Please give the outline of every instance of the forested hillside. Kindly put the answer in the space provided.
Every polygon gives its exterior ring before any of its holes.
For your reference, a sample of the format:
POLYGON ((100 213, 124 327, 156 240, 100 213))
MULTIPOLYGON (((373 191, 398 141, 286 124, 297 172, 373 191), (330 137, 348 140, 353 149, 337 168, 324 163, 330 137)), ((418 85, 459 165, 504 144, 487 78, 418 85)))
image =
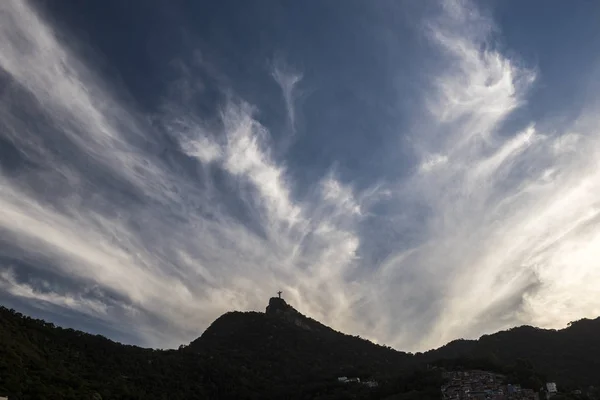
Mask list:
POLYGON ((199 339, 177 350, 155 350, 119 344, 100 336, 58 327, 40 320, 33 319, 11 310, 0 308, 0 395, 8 394, 15 399, 264 399, 272 398, 309 399, 366 398, 381 398, 387 391, 385 383, 408 367, 412 357, 407 354, 373 344, 365 340, 336 332, 320 324, 322 331, 308 330, 276 315, 261 313, 228 313, 219 318, 199 339), (349 385, 336 382, 339 375, 359 376, 363 378, 375 377, 383 383, 379 389, 371 389, 361 385, 349 385))
POLYGON ((550 379, 560 382, 565 387, 600 386, 600 317, 593 320, 584 319, 571 323, 567 328, 560 330, 550 330, 537 328, 529 326, 523 326, 481 337, 479 340, 460 340, 454 341, 438 349, 425 353, 423 358, 429 362, 440 359, 473 358, 484 358, 493 363, 503 365, 515 365, 518 360, 521 366, 527 365, 550 379))
POLYGON ((358 337, 343 334, 299 313, 280 299, 271 299, 267 312, 229 312, 217 319, 199 338, 177 350, 155 350, 119 344, 103 337, 63 328, 25 316, 13 310, 0 307, 0 395, 10 395, 11 399, 253 399, 369 399, 396 398, 439 399, 440 372, 433 365, 449 368, 481 368, 501 371, 524 386, 535 388, 546 379, 556 381, 562 388, 583 388, 592 385, 600 386, 600 320, 581 320, 560 331, 522 327, 482 337, 479 341, 454 341, 439 349, 414 355, 371 343, 358 337), (338 376, 360 377, 363 381, 371 378, 380 384, 376 389, 362 384, 344 384, 337 381, 338 376))

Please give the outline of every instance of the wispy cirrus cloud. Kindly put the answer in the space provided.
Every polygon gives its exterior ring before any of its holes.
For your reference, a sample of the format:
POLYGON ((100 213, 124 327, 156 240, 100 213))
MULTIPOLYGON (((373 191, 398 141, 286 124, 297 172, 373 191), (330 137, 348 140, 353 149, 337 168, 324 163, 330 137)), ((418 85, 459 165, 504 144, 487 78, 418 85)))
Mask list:
POLYGON ((288 65, 279 59, 278 61, 274 63, 271 74, 279 86, 284 100, 289 123, 294 134, 296 130, 296 105, 298 86, 303 78, 302 74, 295 71, 288 65))
MULTIPOLYGON (((431 91, 426 96, 426 116, 431 120, 414 140, 423 154, 422 164, 413 177, 399 186, 399 192, 411 192, 419 206, 427 210, 424 224, 415 221, 415 229, 423 230, 425 239, 419 246, 392 258, 382 271, 386 280, 394 275, 417 284, 391 299, 406 306, 389 314, 388 319, 399 321, 418 320, 414 329, 397 326, 396 330, 407 331, 406 338, 427 331, 417 347, 429 348, 459 337, 470 337, 524 323, 545 326, 559 327, 578 317, 598 314, 598 308, 586 284, 578 278, 598 279, 596 264, 576 262, 577 254, 586 254, 591 262, 597 229, 594 224, 596 201, 589 190, 599 183, 594 168, 598 131, 592 124, 584 132, 573 137, 577 124, 562 132, 543 132, 535 124, 506 133, 505 123, 516 108, 524 103, 529 88, 535 81, 537 71, 528 69, 494 49, 493 35, 495 28, 490 19, 483 16, 469 2, 447 2, 440 16, 425 26, 427 34, 442 51, 447 64, 434 79, 431 91), (566 279, 572 272, 578 279, 566 279), (562 148, 569 149, 569 153, 560 153, 562 148), (421 318, 416 312, 426 310, 421 318)), ((585 110, 586 115, 592 115, 593 110, 585 110)))
MULTIPOLYGON (((2 178, 2 227, 25 254, 33 248, 52 261, 49 273, 120 296, 124 307, 137 310, 137 316, 149 315, 162 323, 144 331, 142 342, 153 345, 174 345, 194 337, 217 316, 228 309, 261 309, 270 293, 282 287, 308 312, 321 316, 338 308, 332 302, 330 311, 321 310, 318 300, 308 300, 315 289, 337 284, 338 279, 327 282, 324 277, 335 278, 351 258, 359 240, 350 232, 342 231, 325 214, 313 219, 317 207, 292 200, 285 168, 270 156, 268 131, 252 117, 252 108, 232 99, 221 112, 219 126, 211 132, 192 116, 177 114, 177 104, 168 109, 176 111, 163 118, 164 132, 152 127, 129 105, 120 101, 111 90, 68 49, 58 41, 52 29, 25 2, 5 2, 2 15, 1 66, 13 83, 14 95, 3 96, 3 127, 19 156, 36 166, 4 171, 2 178), (164 133, 176 139, 183 154, 172 165, 159 157, 164 133), (183 155, 198 161, 197 172, 185 171, 179 167, 183 155), (18 112, 24 110, 40 122, 33 127, 18 112), (211 174, 217 170, 225 174, 219 182, 211 174), (65 192, 52 192, 61 186, 65 192), (49 184, 37 186, 39 180, 49 184)), ((5 280, 8 292, 32 301, 50 302, 82 311, 90 306, 83 297, 36 288, 12 275, 5 280)), ((113 323, 110 313, 102 317, 107 324, 113 323)), ((138 322, 133 318, 130 327, 133 331, 138 322)))
MULTIPOLYGON (((420 160, 410 172, 394 180, 389 176, 365 188, 328 170, 305 187, 298 186, 289 162, 272 150, 278 145, 252 105, 228 93, 210 120, 202 119, 175 95, 165 96, 165 111, 149 120, 61 41, 36 10, 17 0, 0 4, 0 63, 6 84, 0 98, 2 141, 17 163, 0 163, 0 230, 12 250, 1 250, 0 289, 34 304, 49 304, 91 315, 109 327, 118 321, 124 329, 137 333, 141 344, 164 347, 190 341, 220 314, 231 309, 262 310, 268 297, 280 289, 299 310, 341 329, 405 349, 426 349, 464 335, 470 337, 523 322, 556 327, 584 315, 600 314, 600 304, 591 293, 600 279, 596 263, 598 205, 594 196, 600 183, 596 165, 598 146, 594 109, 583 110, 581 119, 561 132, 544 132, 544 121, 533 121, 512 130, 506 121, 525 101, 539 73, 506 56, 494 46, 495 24, 467 2, 445 2, 439 13, 423 22, 423 34, 435 49, 440 61, 422 95, 424 101, 409 138, 420 160), (50 278, 71 284, 50 285, 50 278), (18 273, 27 263, 29 274, 18 273)), ((290 126, 296 125, 296 89, 303 75, 277 65, 272 75, 281 88, 290 126)))

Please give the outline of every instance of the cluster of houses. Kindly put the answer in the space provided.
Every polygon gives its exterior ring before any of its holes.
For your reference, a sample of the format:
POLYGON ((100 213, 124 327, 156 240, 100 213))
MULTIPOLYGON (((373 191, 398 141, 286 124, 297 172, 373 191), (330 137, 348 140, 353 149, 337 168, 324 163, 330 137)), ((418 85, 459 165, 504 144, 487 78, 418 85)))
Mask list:
MULTIPOLYGON (((549 399, 558 393, 556 383, 552 382, 546 383, 545 387, 541 389, 543 396, 541 399, 539 394, 530 389, 524 389, 518 384, 506 383, 506 376, 501 374, 479 370, 470 370, 466 371, 444 371, 444 376, 446 383, 441 387, 442 397, 443 400, 542 400, 549 399)), ((350 377, 342 376, 337 378, 338 382, 348 384, 361 384, 371 388, 378 387, 378 382, 374 380, 361 381, 359 377, 350 377)))
POLYGON ((378 382, 373 380, 362 381, 362 383, 359 377, 350 378, 343 376, 342 377, 338 377, 338 382, 345 383, 356 383, 365 385, 365 386, 373 388, 378 386, 378 382))
MULTIPOLYGON (((480 400, 539 400, 539 394, 530 389, 523 389, 519 384, 506 384, 504 375, 486 371, 474 370, 468 371, 448 371, 444 373, 447 383, 441 387, 443 400, 465 400, 469 399, 480 400)), ((556 385, 554 384, 554 393, 556 393, 556 385)))

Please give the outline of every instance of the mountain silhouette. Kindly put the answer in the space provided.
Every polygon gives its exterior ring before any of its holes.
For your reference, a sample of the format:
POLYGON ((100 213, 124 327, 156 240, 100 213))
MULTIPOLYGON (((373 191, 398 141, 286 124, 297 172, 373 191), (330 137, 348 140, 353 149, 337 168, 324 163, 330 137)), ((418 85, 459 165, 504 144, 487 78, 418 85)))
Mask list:
POLYGON ((228 357, 234 358, 250 368, 264 368, 266 374, 275 371, 283 372, 287 382, 291 379, 296 382, 320 380, 334 380, 339 376, 347 375, 368 378, 375 376, 387 375, 391 372, 398 372, 412 364, 411 355, 386 347, 377 345, 360 337, 347 335, 336 331, 300 313, 280 298, 271 298, 265 313, 253 312, 233 312, 227 313, 215 320, 202 335, 187 347, 187 351, 196 351, 217 350, 228 357))
POLYGON ((484 336, 478 340, 457 340, 438 349, 415 355, 372 343, 362 338, 341 333, 300 313, 280 298, 271 298, 265 312, 229 312, 216 319, 199 338, 177 350, 155 350, 120 344, 100 336, 58 327, 44 321, 31 318, 4 307, 0 307, 0 396, 9 395, 11 399, 320 399, 439 398, 441 377, 438 366, 453 368, 484 368, 502 371, 515 381, 534 388, 546 379, 554 380, 562 387, 585 388, 591 385, 600 385, 600 319, 576 321, 564 330, 546 330, 526 326, 484 336), (337 382, 341 376, 377 381, 378 387, 337 382))
POLYGON ((600 382, 600 317, 595 319, 583 319, 570 323, 568 327, 560 330, 542 329, 529 326, 521 326, 505 331, 483 336, 478 340, 456 340, 438 349, 427 352, 423 355, 423 359, 430 361, 445 359, 469 358, 486 359, 498 364, 514 364, 519 360, 529 362, 541 374, 564 385, 576 387, 590 385, 598 386, 600 382))

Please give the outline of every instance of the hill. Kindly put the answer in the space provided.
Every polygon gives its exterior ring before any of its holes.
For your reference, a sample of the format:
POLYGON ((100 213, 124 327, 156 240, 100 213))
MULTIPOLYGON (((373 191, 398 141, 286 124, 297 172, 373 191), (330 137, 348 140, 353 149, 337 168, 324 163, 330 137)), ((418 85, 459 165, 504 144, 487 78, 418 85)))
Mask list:
POLYGON ((208 398, 215 393, 214 386, 236 385, 239 378, 229 376, 226 370, 221 370, 210 358, 187 355, 174 350, 161 351, 124 345, 109 340, 101 336, 58 327, 40 320, 33 319, 3 307, 0 310, 0 395, 9 395, 11 400, 16 399, 46 400, 59 399, 167 399, 208 398))
POLYGON ((567 328, 559 330, 542 329, 529 326, 523 326, 489 335, 484 335, 478 340, 456 340, 438 349, 427 352, 421 357, 429 363, 441 359, 454 360, 458 358, 483 359, 493 364, 500 365, 516 365, 519 360, 520 366, 526 366, 537 371, 541 375, 561 383, 563 387, 580 387, 592 385, 600 386, 600 317, 592 320, 584 319, 570 323, 567 328))
POLYGON ((5 308, 0 307, 0 395, 10 394, 12 399, 280 399, 381 398, 386 388, 370 389, 363 385, 350 385, 337 382, 337 377, 343 375, 379 379, 383 382, 406 369, 412 360, 410 355, 338 332, 299 313, 280 299, 271 299, 266 313, 250 312, 229 312, 217 319, 199 338, 177 350, 156 350, 118 344, 101 336, 58 327, 5 308))
POLYGON ((324 379, 332 380, 339 376, 356 376, 364 379, 372 377, 380 378, 400 371, 412 364, 413 358, 409 354, 374 344, 370 341, 338 332, 316 321, 301 314, 280 298, 271 298, 265 313, 251 312, 246 313, 236 312, 227 313, 219 318, 196 340, 189 345, 188 351, 204 351, 208 349, 216 350, 230 358, 249 366, 265 368, 265 374, 277 371, 284 376, 287 381, 318 380, 324 379))
POLYGON ((558 382, 560 386, 585 387, 599 384, 600 319, 578 321, 560 331, 523 327, 485 336, 478 341, 458 340, 438 349, 415 355, 405 353, 336 331, 300 313, 281 299, 272 297, 265 312, 229 312, 220 317, 197 339, 177 350, 155 350, 119 344, 101 336, 58 327, 44 321, 31 318, 0 306, 0 395, 9 394, 12 399, 265 399, 322 399, 439 398, 439 387, 442 381, 439 371, 424 368, 428 363, 451 367, 483 368, 499 370, 517 381, 534 387, 547 377, 558 382), (379 381, 379 388, 369 388, 365 385, 338 383, 339 375, 379 381))

